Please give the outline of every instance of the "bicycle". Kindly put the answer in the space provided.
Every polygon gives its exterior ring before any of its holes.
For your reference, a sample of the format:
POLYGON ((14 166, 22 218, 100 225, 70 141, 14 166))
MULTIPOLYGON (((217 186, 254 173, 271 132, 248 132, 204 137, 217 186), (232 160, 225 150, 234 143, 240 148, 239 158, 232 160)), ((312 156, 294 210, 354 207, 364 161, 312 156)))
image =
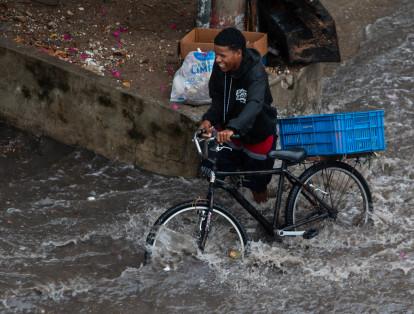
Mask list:
POLYGON ((165 211, 155 222, 146 239, 147 249, 146 256, 148 261, 155 252, 162 259, 172 255, 193 254, 209 254, 228 259, 243 258, 248 250, 249 239, 245 229, 238 219, 225 208, 214 202, 215 189, 222 189, 235 200, 263 227, 267 234, 275 240, 288 236, 301 236, 307 240, 316 236, 323 221, 328 219, 341 224, 352 226, 366 224, 373 209, 371 192, 365 179, 354 167, 342 161, 334 160, 316 161, 298 176, 292 174, 291 167, 305 162, 307 155, 304 149, 284 150, 274 150, 269 153, 267 157, 281 161, 281 166, 269 170, 255 171, 240 171, 232 172, 218 171, 215 166, 217 158, 209 158, 209 150, 218 153, 224 149, 232 149, 227 146, 217 143, 214 136, 206 140, 198 130, 192 138, 201 160, 210 160, 212 167, 201 166, 200 171, 202 177, 206 178, 209 182, 206 198, 193 200, 176 205, 165 211), (243 181, 238 179, 248 176, 264 175, 265 174, 279 175, 272 220, 265 217, 240 191, 243 181), (279 223, 284 188, 286 180, 292 184, 286 202, 284 224, 279 223))

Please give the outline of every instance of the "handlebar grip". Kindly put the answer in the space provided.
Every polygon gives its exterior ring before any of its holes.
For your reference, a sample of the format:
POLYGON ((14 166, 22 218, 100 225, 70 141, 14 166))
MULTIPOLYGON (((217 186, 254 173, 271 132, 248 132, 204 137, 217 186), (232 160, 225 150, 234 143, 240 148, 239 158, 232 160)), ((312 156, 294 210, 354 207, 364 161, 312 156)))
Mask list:
POLYGON ((231 139, 239 139, 242 137, 238 134, 233 134, 231 137, 231 139))

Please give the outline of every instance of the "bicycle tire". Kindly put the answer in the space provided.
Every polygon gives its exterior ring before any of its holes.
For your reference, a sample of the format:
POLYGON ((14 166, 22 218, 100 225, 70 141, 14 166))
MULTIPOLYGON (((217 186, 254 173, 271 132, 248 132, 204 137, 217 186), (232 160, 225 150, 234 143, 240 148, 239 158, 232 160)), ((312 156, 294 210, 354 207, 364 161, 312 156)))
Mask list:
MULTIPOLYGON (((197 237, 196 232, 199 222, 199 211, 208 209, 207 201, 202 201, 196 202, 192 201, 183 203, 170 208, 159 217, 152 227, 146 239, 146 264, 155 257, 167 262, 173 255, 174 259, 178 259, 180 255, 196 255, 201 253, 197 247, 197 237)), ((212 255, 219 258, 242 259, 245 255, 248 244, 248 239, 246 231, 236 218, 225 209, 214 204, 211 223, 206 245, 202 253, 212 255)))
MULTIPOLYGON (((369 220, 370 214, 373 210, 372 199, 371 193, 368 184, 362 175, 353 167, 343 162, 337 161, 328 161, 315 164, 309 168, 299 177, 300 181, 306 184, 310 184, 319 197, 338 212, 335 218, 335 222, 345 226, 360 226, 366 224, 369 220)), ((304 187, 299 184, 295 184, 292 188, 288 196, 285 214, 287 226, 292 225, 303 219, 308 218, 319 209, 307 199, 304 194, 304 187)), ((319 220, 305 225, 304 227, 320 229, 323 222, 319 220)))

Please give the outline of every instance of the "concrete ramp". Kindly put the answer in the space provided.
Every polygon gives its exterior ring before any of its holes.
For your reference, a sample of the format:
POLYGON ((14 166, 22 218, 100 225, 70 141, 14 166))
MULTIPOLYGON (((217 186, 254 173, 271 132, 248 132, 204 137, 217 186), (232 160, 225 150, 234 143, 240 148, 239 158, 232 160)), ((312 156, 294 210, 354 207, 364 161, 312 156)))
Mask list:
POLYGON ((195 121, 189 117, 171 109, 164 104, 129 93, 109 85, 105 77, 99 77, 83 69, 29 48, 19 46, 9 41, 0 40, 0 67, 2 77, 0 81, 0 119, 16 127, 41 135, 45 135, 69 145, 78 145, 96 152, 108 158, 135 164, 143 169, 166 175, 194 176, 197 168, 197 159, 191 139, 192 132, 196 127, 195 121))

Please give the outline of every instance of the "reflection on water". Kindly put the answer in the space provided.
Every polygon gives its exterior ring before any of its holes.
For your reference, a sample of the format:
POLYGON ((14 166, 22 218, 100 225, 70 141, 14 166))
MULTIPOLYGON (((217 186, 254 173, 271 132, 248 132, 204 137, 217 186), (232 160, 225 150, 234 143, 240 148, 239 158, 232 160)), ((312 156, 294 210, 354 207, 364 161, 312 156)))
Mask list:
MULTIPOLYGON (((367 228, 347 228, 329 224, 313 240, 289 239, 282 244, 259 241, 252 242, 250 257, 243 262, 225 266, 196 262, 178 265, 174 271, 161 271, 151 266, 142 267, 145 237, 155 219, 170 205, 204 193, 202 181, 177 178, 166 178, 138 170, 128 165, 112 162, 83 150, 69 148, 46 139, 38 140, 1 125, 0 135, 1 195, 0 230, 0 312, 107 313, 119 312, 132 313, 173 313, 214 312, 253 313, 341 312, 405 313, 413 310, 412 290, 414 286, 414 213, 414 168, 410 159, 413 153, 414 87, 414 2, 407 0, 394 15, 381 19, 366 29, 367 38, 357 56, 339 68, 335 76, 325 82, 323 111, 385 108, 388 151, 363 171, 372 188, 375 207, 373 216, 374 224, 367 228)), ((244 218, 250 230, 257 226, 244 218)), ((232 204, 228 199, 221 199, 227 207, 232 204)), ((240 217, 238 208, 233 208, 234 213, 240 217)))

